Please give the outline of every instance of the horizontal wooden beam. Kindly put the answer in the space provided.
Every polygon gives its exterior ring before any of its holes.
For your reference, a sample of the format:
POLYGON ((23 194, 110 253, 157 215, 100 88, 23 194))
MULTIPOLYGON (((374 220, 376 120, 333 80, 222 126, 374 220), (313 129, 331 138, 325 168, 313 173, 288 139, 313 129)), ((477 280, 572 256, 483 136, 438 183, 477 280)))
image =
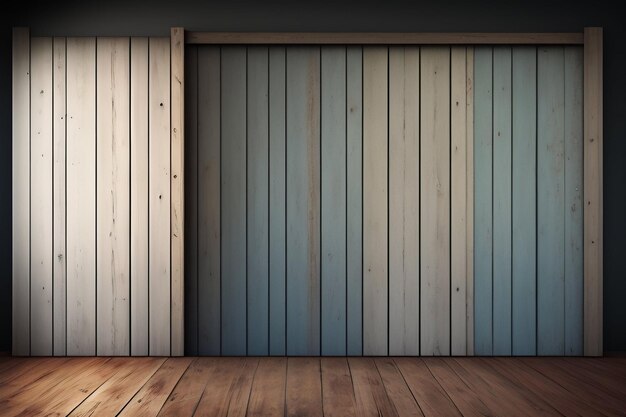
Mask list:
POLYGON ((347 33, 279 32, 271 33, 257 32, 186 32, 184 41, 188 44, 499 44, 584 44, 584 33, 425 33, 347 33))

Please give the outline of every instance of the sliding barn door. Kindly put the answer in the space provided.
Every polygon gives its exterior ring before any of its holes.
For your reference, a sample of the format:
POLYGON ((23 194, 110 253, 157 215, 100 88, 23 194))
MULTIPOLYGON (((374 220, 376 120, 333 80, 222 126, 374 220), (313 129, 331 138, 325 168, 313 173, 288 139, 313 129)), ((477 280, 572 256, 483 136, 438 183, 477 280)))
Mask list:
POLYGON ((187 140, 186 289, 186 351, 194 355, 464 355, 471 352, 471 310, 467 308, 472 286, 471 247, 472 120, 471 101, 472 50, 464 47, 259 46, 196 46, 187 48, 186 75, 187 140))
POLYGON ((170 192, 171 147, 170 126, 170 38, 71 38, 29 37, 27 30, 16 30, 14 37, 13 108, 13 215, 13 355, 168 355, 177 353, 171 346, 171 318, 175 313, 171 303, 170 192))

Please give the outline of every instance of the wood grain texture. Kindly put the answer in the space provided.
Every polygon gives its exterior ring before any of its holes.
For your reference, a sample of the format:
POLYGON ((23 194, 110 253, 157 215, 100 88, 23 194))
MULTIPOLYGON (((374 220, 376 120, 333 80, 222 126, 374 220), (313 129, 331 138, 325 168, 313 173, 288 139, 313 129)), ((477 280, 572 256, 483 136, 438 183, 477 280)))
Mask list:
POLYGON ((467 164, 467 69, 466 47, 451 47, 451 69, 450 88, 451 92, 450 115, 451 154, 450 159, 451 175, 451 192, 450 199, 451 221, 450 225, 451 241, 450 255, 451 259, 450 282, 451 287, 450 308, 450 328, 451 354, 457 356, 465 356, 467 352, 467 283, 467 258, 468 226, 467 177, 468 173, 467 164))
MULTIPOLYGON (((216 47, 201 47, 198 51, 197 135, 198 167, 197 201, 198 219, 197 231, 198 235, 198 286, 197 290, 198 316, 198 355, 220 355, 221 345, 220 331, 221 321, 221 249, 220 245, 221 221, 221 201, 215 196, 221 196, 221 160, 220 156, 221 148, 220 136, 221 128, 220 96, 221 92, 220 78, 221 70, 220 49, 216 47)), ((190 189, 189 196, 194 192, 190 189)))
POLYGON ((363 49, 363 354, 368 355, 387 355, 388 351, 388 182, 387 176, 388 170, 388 49, 384 47, 368 47, 363 49))
POLYGON ((53 42, 53 142, 53 246, 52 252, 53 258, 53 352, 54 356, 63 356, 66 352, 66 219, 66 179, 65 175, 66 147, 66 40, 62 37, 54 37, 53 42))
POLYGON ((30 209, 30 190, 28 185, 30 181, 30 123, 29 119, 30 109, 30 36, 28 28, 14 28, 12 44, 12 161, 12 249, 12 355, 30 355, 30 336, 29 332, 30 312, 30 209))
POLYGON ((197 358, 192 362, 174 388, 159 412, 158 416, 192 416, 201 398, 212 370, 215 363, 215 358, 197 358))
POLYGON ((185 56, 185 124, 186 128, 185 135, 185 179, 187 188, 185 210, 185 355, 198 355, 198 336, 199 330, 198 321, 199 302, 198 283, 199 277, 198 270, 200 258, 198 249, 199 233, 199 206, 198 201, 200 190, 199 186, 198 163, 199 158, 198 153, 199 144, 198 139, 198 102, 199 98, 198 83, 198 46, 187 48, 185 56))
POLYGON ((398 417, 399 415, 387 394, 380 375, 372 358, 349 358, 348 360, 352 377, 355 400, 356 403, 357 415, 366 417, 373 416, 398 417))
POLYGON ((30 354, 34 356, 51 355, 53 350, 53 260, 52 256, 53 240, 53 189, 52 185, 53 171, 53 45, 52 38, 33 37, 30 42, 30 160, 30 338, 30 354))
POLYGON ((149 38, 132 37, 130 41, 130 260, 130 349, 131 355, 148 355, 149 351, 149 225, 149 85, 147 74, 149 74, 149 38))
POLYGON ((282 47, 271 47, 269 51, 269 186, 269 307, 269 355, 286 355, 286 311, 287 307, 286 292, 286 145, 286 49, 282 47))
POLYGON ((287 355, 318 355, 320 351, 320 97, 320 49, 313 47, 300 47, 287 50, 287 81, 287 186, 287 355))
POLYGON ((149 307, 149 354, 157 356, 169 356, 171 352, 170 331, 171 274, 170 253, 170 171, 171 167, 170 152, 171 145, 170 132, 170 46, 168 38, 149 38, 149 203, 149 307))
POLYGON ((421 82, 420 105, 420 294, 420 355, 450 355, 450 349, 450 47, 422 47, 421 51, 420 72, 421 82))
POLYGON ((171 206, 171 309, 171 356, 184 356, 184 235, 185 194, 184 189, 184 151, 185 89, 184 74, 185 35, 183 27, 172 27, 170 37, 170 53, 171 77, 170 81, 171 95, 171 133, 171 174, 170 178, 171 206))
POLYGON ((247 122, 247 184, 246 188, 247 216, 247 247, 246 251, 247 273, 247 351, 249 355, 269 355, 269 183, 269 51, 267 47, 248 47, 247 58, 247 122))
POLYGON ((492 235, 492 216, 493 212, 492 199, 492 186, 493 182, 492 163, 492 151, 493 147, 492 136, 492 102, 493 98, 492 83, 492 66, 493 52, 491 47, 476 47, 474 58, 474 245, 474 354, 479 355, 492 355, 492 349, 492 250, 493 246, 492 235))
POLYGON ((584 292, 583 215, 582 205, 584 175, 583 168, 583 49, 578 47, 567 47, 564 51, 565 64, 564 68, 565 114, 564 126, 565 144, 565 207, 564 211, 565 223, 565 294, 564 298, 565 308, 565 354, 579 356, 583 354, 583 326, 584 306, 583 302, 584 292))
POLYGON ((376 367, 380 375, 388 396, 394 407, 400 416, 422 416, 424 415, 407 385, 404 377, 395 363, 393 358, 377 358, 375 361, 376 367))
POLYGON ((96 100, 97 111, 96 124, 96 153, 97 157, 96 172, 96 273, 98 277, 96 288, 97 299, 96 304, 97 339, 96 355, 128 355, 130 351, 130 229, 130 118, 129 98, 130 94, 130 61, 129 38, 98 38, 96 58, 97 65, 96 100))
POLYGON ((229 93, 221 95, 221 219, 221 276, 223 277, 221 285, 222 342, 222 355, 246 355, 246 300, 246 160, 246 47, 223 47, 221 59, 221 79, 222 91, 229 93))
POLYGON ((467 149, 466 158, 466 193, 467 203, 466 224, 467 228, 466 235, 467 242, 466 247, 467 252, 466 259, 466 334, 467 338, 466 345, 466 352, 468 356, 474 355, 474 229, 474 121, 474 47, 467 47, 466 64, 466 142, 467 149))
POLYGON ((564 188, 565 182, 564 159, 564 51, 561 47, 544 47, 538 49, 537 66, 537 199, 537 354, 542 355, 564 355, 564 282, 565 250, 564 246, 565 226, 564 216, 565 204, 564 188))
POLYGON ((246 416, 255 417, 280 417, 285 415, 285 402, 286 390, 287 368, 287 358, 263 358, 259 360, 259 364, 254 377, 254 381, 252 385, 246 416))
POLYGON ((320 362, 320 358, 289 358, 287 368, 286 403, 286 416, 309 416, 314 417, 323 415, 322 400, 322 384, 320 362))
POLYGON ((584 47, 584 123, 584 241, 583 245, 584 255, 584 355, 589 356, 601 356, 603 352, 603 196, 603 29, 597 28, 585 28, 584 47))
MULTIPOLYGON (((511 306, 512 292, 511 288, 512 202, 512 150, 511 135, 512 131, 511 88, 511 47, 494 47, 493 54, 493 170, 493 322, 493 355, 511 355, 511 306)), ((525 227, 532 227, 526 223, 525 227)))
POLYGON ((332 417, 351 417, 356 416, 356 405, 351 375, 347 359, 343 358, 321 358, 321 372, 324 415, 332 417))
POLYGON ((67 218, 73 220, 67 224, 67 355, 94 355, 96 351, 96 234, 96 92, 96 38, 67 38, 67 148, 66 152, 67 198, 67 218))
POLYGON ((321 139, 321 250, 321 355, 341 356, 346 354, 346 222, 347 215, 346 198, 346 51, 344 47, 329 46, 321 48, 321 139))
POLYGON ((362 61, 363 55, 362 46, 347 47, 346 55, 346 76, 347 134, 347 150, 346 168, 347 192, 346 200, 347 208, 347 260, 347 321, 346 325, 347 337, 347 355, 362 355, 362 313, 363 259, 363 185, 362 181, 363 173, 363 120, 362 61))
POLYGON ((419 171, 420 167, 419 154, 419 104, 420 90, 419 47, 390 47, 389 53, 389 232, 389 355, 419 355, 420 310, 419 285, 419 171))
POLYGON ((514 238, 512 244, 512 351, 512 355, 534 355, 536 351, 536 227, 528 227, 536 223, 536 148, 537 144, 536 57, 537 52, 536 47, 513 47, 512 56, 512 149, 513 154, 512 167, 512 232, 514 238))
POLYGON ((582 33, 361 33, 285 32, 272 33, 254 32, 191 32, 186 33, 185 43, 196 44, 342 44, 346 45, 353 44, 365 45, 374 44, 386 45, 395 44, 442 44, 446 45, 455 44, 583 44, 583 38, 582 33))

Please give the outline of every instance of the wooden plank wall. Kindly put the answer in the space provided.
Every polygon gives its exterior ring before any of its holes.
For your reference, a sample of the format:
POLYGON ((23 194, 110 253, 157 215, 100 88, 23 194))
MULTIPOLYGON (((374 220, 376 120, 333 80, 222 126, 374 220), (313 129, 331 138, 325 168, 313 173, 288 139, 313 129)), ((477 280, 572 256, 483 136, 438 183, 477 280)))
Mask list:
POLYGON ((475 233, 475 286, 474 290, 475 332, 475 355, 583 355, 583 227, 582 204, 583 180, 582 101, 583 73, 582 48, 569 46, 515 47, 482 47, 475 47, 474 83, 475 233))
POLYGON ((473 50, 464 47, 306 46, 249 46, 189 45, 186 51, 187 182, 186 299, 186 354, 211 355, 464 355, 472 353, 472 294, 473 150, 473 50))
POLYGON ((170 38, 71 38, 29 37, 28 30, 18 29, 14 32, 13 142, 14 150, 13 355, 81 355, 175 355, 183 348, 174 346, 170 334, 176 335, 175 309, 170 307, 171 268, 170 247, 170 161, 171 151, 170 118, 170 38))

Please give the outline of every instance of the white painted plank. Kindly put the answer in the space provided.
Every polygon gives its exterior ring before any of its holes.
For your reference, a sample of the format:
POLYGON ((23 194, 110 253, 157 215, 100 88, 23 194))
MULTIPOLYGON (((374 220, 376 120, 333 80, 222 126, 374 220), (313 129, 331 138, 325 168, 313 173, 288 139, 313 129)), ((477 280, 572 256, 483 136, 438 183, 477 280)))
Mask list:
POLYGON ((420 206, 421 292, 420 316, 421 320, 421 355, 448 355, 450 351, 450 47, 422 47, 421 52, 421 94, 420 113, 421 117, 420 136, 421 149, 420 156, 420 189, 421 193, 420 206))
POLYGON ((12 260, 12 355, 30 355, 30 335, 29 331, 30 311, 30 277, 29 273, 30 265, 29 251, 30 243, 30 224, 29 220, 30 194, 30 165, 29 161, 30 155, 29 121, 30 115, 30 36, 27 28, 14 28, 13 33, 12 56, 13 61, 12 76, 12 147, 13 151, 12 168, 13 185, 12 190, 12 202, 13 228, 12 241, 13 245, 12 260))
POLYGON ((390 47, 389 52, 389 355, 419 355, 419 169, 419 47, 390 47))
POLYGON ((149 134, 148 115, 148 99, 149 43, 148 38, 132 37, 130 43, 130 148, 130 235, 130 252, 131 256, 130 269, 130 337, 131 341, 130 348, 131 355, 140 356, 149 355, 149 215, 149 152, 148 138, 149 134))
POLYGON ((467 290, 467 206, 467 174, 467 130, 466 47, 451 47, 451 54, 451 165, 451 299, 451 321, 450 326, 451 336, 451 354, 457 356, 464 356, 467 352, 466 346, 467 338, 466 304, 467 290))
POLYGON ((466 207, 467 211, 466 218, 466 252, 467 250, 466 260, 466 352, 468 356, 474 355, 474 47, 468 47, 466 58, 466 144, 467 148, 466 157, 466 186, 466 196, 467 200, 466 207))
POLYGON ((53 40, 53 178, 53 297, 53 355, 63 357, 66 353, 66 205, 66 78, 66 38, 56 36, 53 40))
POLYGON ((96 42, 95 38, 67 38, 67 149, 66 158, 67 174, 67 219, 72 219, 67 224, 67 355, 94 355, 96 351, 96 309, 95 305, 96 289, 96 265, 95 261, 96 225, 96 140, 95 136, 96 120, 96 42))
POLYGON ((170 47, 169 38, 150 38, 149 43, 149 209, 149 307, 149 355, 166 356, 170 355, 170 224, 170 47))
POLYGON ((388 49, 384 47, 364 47, 363 52, 363 174, 363 328, 363 355, 387 355, 388 351, 388 200, 388 83, 388 49))
POLYGON ((53 241, 52 230, 52 177, 52 111, 53 100, 52 73, 52 38, 46 37, 31 38, 31 44, 30 133, 31 146, 30 161, 31 171, 30 182, 31 204, 30 208, 31 230, 30 262, 31 276, 30 301, 31 305, 30 318, 31 356, 48 356, 52 354, 52 245, 53 241))
POLYGON ((129 38, 98 38, 97 42, 96 131, 96 148, 97 162, 96 167, 97 193, 96 197, 97 215, 96 239, 97 257, 97 355, 128 355, 130 351, 129 346, 130 278, 130 225, 129 154, 130 150, 129 131, 129 38))

